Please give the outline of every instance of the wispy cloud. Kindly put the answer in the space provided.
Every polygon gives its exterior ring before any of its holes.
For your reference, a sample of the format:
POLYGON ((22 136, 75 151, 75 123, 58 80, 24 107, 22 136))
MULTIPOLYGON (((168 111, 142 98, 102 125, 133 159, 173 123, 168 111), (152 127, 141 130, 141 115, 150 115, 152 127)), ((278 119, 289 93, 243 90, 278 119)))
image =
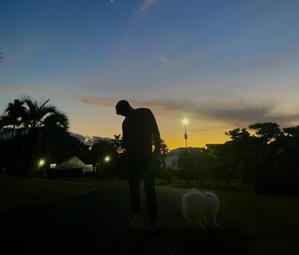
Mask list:
POLYGON ((158 1, 159 0, 144 0, 138 11, 138 14, 142 15, 148 12, 158 1))
MULTIPOLYGON (((183 113, 188 113, 199 119, 204 119, 224 123, 228 123, 236 125, 246 125, 258 122, 267 122, 269 121, 276 122, 284 126, 287 125, 292 125, 299 122, 299 111, 291 113, 279 111, 281 105, 276 102, 250 102, 238 101, 230 102, 226 101, 222 102, 194 102, 186 100, 168 99, 159 99, 157 100, 146 100, 134 101, 133 106, 136 107, 148 107, 154 109, 160 114, 169 114, 169 111, 183 113)), ((114 106, 118 100, 117 98, 95 97, 81 97, 80 101, 87 104, 99 106, 114 106)))
POLYGON ((79 101, 81 102, 89 105, 100 106, 108 107, 115 106, 118 100, 114 98, 104 97, 79 97, 79 101))
POLYGON ((260 54, 251 56, 246 63, 240 64, 239 67, 244 69, 265 69, 280 68, 284 66, 292 65, 295 60, 296 64, 299 56, 299 49, 297 45, 295 46, 291 46, 280 48, 270 49, 260 54))
POLYGON ((219 103, 208 105, 204 105, 196 109, 194 113, 201 116, 211 119, 217 120, 221 122, 225 122, 230 123, 237 125, 246 125, 251 123, 260 122, 276 122, 282 125, 289 125, 295 122, 299 122, 299 112, 293 113, 279 112, 280 105, 275 102, 243 102, 240 101, 236 102, 229 102, 219 103), (278 113, 273 113, 276 111, 278 113))

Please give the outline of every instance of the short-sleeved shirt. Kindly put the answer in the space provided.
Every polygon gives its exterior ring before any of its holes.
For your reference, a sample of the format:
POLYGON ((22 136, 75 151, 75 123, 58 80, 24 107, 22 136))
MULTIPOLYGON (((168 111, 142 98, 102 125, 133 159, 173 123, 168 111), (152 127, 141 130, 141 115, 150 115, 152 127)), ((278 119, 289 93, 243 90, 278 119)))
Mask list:
POLYGON ((126 150, 126 153, 130 158, 135 157, 138 159, 149 159, 152 154, 153 136, 159 136, 159 132, 156 121, 150 109, 144 108, 133 109, 125 119, 122 124, 123 136, 123 140, 124 146, 126 150))

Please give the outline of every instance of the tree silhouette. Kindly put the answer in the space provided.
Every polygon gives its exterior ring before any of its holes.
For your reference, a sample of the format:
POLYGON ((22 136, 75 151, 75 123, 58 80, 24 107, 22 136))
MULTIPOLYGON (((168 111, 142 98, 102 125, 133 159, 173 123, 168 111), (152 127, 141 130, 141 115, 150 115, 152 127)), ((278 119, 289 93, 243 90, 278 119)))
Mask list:
POLYGON ((283 128, 283 131, 287 136, 292 137, 299 137, 299 126, 297 126, 295 127, 283 128))
POLYGON ((1 128, 12 129, 12 133, 11 138, 15 138, 15 134, 19 134, 20 138, 15 143, 13 153, 18 150, 22 150, 21 156, 27 164, 24 168, 28 168, 28 173, 31 175, 35 169, 37 160, 46 150, 46 146, 45 142, 51 143, 52 141, 47 140, 47 137, 54 137, 59 128, 59 130, 67 131, 68 127, 68 120, 66 115, 57 110, 54 106, 49 104, 49 100, 43 100, 39 101, 33 100, 29 97, 25 97, 21 99, 16 99, 6 107, 4 114, 1 117, 1 128))
POLYGON ((161 139, 161 154, 163 155, 169 152, 169 149, 167 145, 163 139, 161 139))
POLYGON ((41 100, 40 102, 33 100, 29 97, 25 97, 23 100, 25 108, 24 120, 23 123, 25 127, 29 132, 34 130, 40 128, 51 125, 54 126, 58 126, 65 129, 68 129, 68 120, 65 114, 58 111, 55 106, 49 104, 49 100, 41 100))
POLYGON ((258 123, 250 125, 249 128, 255 131, 257 136, 263 140, 264 142, 268 143, 278 138, 282 133, 277 123, 267 122, 263 123, 258 123))
POLYGON ((3 120, 1 127, 7 126, 11 126, 11 138, 14 138, 15 134, 15 128, 20 126, 21 125, 23 120, 24 120, 25 112, 24 102, 19 100, 20 99, 15 99, 11 104, 10 102, 5 110, 5 114, 2 118, 2 122, 3 120))
POLYGON ((250 136, 250 135, 246 128, 241 128, 243 129, 238 128, 231 130, 227 132, 224 133, 229 136, 232 140, 236 140, 240 139, 249 138, 250 136))

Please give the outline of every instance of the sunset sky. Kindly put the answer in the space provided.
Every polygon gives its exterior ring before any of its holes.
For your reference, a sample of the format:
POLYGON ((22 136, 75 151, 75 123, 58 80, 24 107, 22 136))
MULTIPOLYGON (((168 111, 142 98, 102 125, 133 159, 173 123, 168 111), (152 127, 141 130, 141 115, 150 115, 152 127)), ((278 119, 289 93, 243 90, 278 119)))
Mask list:
POLYGON ((114 106, 119 99, 127 99, 133 106, 151 108, 156 117, 162 137, 171 149, 184 146, 182 118, 187 117, 190 121, 188 128, 190 146, 202 146, 208 143, 222 143, 227 139, 224 132, 237 127, 247 127, 250 123, 269 121, 277 122, 282 126, 299 125, 299 0, 118 0, 1 0, 0 5, 0 53, 3 58, 0 62, 0 108, 3 113, 6 104, 23 95, 29 95, 35 99, 50 98, 52 103, 68 115, 70 122, 70 131, 84 135, 108 137, 121 133, 122 117, 116 115, 114 106))

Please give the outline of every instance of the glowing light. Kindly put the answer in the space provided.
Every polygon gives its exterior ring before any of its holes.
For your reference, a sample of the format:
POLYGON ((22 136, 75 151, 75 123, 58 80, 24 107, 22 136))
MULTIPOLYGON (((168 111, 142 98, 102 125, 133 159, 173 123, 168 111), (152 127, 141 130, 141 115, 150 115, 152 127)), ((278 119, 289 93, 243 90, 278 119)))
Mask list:
POLYGON ((52 163, 54 164, 50 164, 50 168, 53 169, 57 168, 56 167, 56 163, 52 163))
POLYGON ((111 160, 110 156, 106 156, 104 159, 104 162, 109 162, 111 160))
POLYGON ((182 120, 182 124, 184 125, 188 125, 189 124, 189 120, 185 118, 182 120))
POLYGON ((44 159, 40 159, 38 163, 38 167, 41 167, 45 165, 45 160, 44 159))

